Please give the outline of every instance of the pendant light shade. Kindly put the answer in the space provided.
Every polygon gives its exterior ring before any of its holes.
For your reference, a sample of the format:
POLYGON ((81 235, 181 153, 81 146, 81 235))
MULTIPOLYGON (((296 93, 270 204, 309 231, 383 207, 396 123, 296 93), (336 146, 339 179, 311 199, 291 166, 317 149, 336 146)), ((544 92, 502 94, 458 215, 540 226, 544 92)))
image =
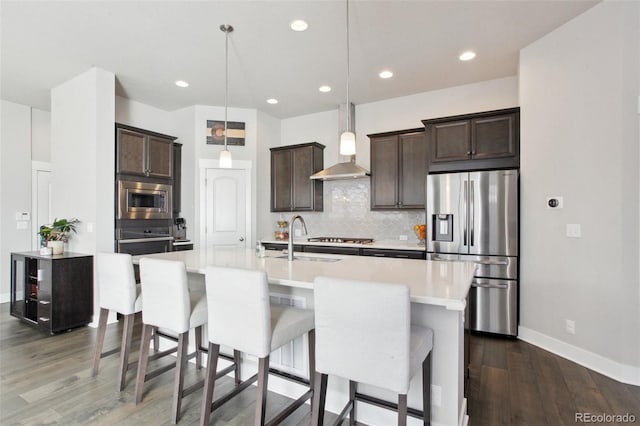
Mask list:
POLYGON ((344 131, 340 136, 340 155, 349 156, 356 154, 356 144, 355 133, 348 131, 344 131))
POLYGON ((347 120, 346 129, 340 136, 339 151, 340 155, 351 156, 356 154, 356 137, 351 125, 351 118, 349 92, 350 68, 350 52, 349 9, 349 1, 346 0, 346 35, 347 59, 346 63, 347 97, 347 120))
POLYGON ((220 152, 219 161, 219 167, 224 168, 232 168, 232 157, 231 153, 228 149, 227 142, 228 125, 227 121, 228 111, 228 49, 229 34, 235 29, 230 25, 221 25, 220 30, 225 33, 225 109, 224 132, 224 149, 220 152))

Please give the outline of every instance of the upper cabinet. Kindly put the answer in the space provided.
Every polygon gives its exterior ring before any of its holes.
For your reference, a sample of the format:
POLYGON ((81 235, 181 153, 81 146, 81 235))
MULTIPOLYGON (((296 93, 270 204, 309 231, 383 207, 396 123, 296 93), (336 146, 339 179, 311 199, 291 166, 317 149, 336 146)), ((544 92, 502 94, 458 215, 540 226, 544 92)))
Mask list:
POLYGON ((122 174, 171 179, 173 175, 173 143, 177 138, 120 124, 116 124, 116 173, 122 174))
POLYGON ((427 150, 425 142, 423 129, 413 129, 401 131, 368 135, 370 139, 371 169, 371 210, 408 209, 423 209, 425 205, 425 182, 427 171, 427 150))
POLYGON ((323 151, 325 146, 316 142, 296 145, 271 148, 271 211, 275 212, 284 211, 323 211, 323 182, 319 180, 310 180, 311 175, 323 169, 323 151))
POLYGON ((424 120, 426 138, 428 149, 428 164, 429 172, 472 170, 519 167, 519 121, 520 116, 519 107, 501 110, 424 120))

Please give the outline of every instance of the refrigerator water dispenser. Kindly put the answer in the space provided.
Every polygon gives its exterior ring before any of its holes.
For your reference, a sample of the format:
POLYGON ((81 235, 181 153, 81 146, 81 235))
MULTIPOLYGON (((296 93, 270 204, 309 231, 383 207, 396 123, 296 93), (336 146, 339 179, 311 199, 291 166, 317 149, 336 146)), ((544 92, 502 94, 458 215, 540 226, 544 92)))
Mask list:
POLYGON ((453 241, 453 214, 432 214, 432 241, 445 241, 449 242, 453 241))

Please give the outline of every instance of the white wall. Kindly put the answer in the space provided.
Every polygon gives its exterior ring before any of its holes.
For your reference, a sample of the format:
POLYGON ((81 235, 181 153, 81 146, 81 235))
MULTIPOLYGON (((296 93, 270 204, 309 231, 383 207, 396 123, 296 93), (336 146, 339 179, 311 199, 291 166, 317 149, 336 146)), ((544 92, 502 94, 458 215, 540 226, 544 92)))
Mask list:
POLYGON ((180 216, 186 220, 187 232, 187 238, 192 240, 195 236, 193 226, 195 223, 196 195, 194 189, 196 178, 197 161, 195 155, 195 147, 196 143, 195 134, 195 113, 196 109, 194 106, 185 108, 170 113, 171 127, 170 134, 179 138, 176 142, 182 143, 181 194, 181 211, 180 216))
POLYGON ((31 160, 49 163, 50 162, 51 156, 51 112, 32 108, 31 111, 31 160))
POLYGON ((260 239, 269 234, 273 231, 273 223, 270 219, 270 215, 264 213, 270 211, 270 186, 265 188, 264 182, 270 183, 271 175, 270 156, 270 152, 269 148, 281 145, 282 140, 280 132, 280 125, 281 121, 261 112, 258 112, 257 152, 256 165, 257 188, 256 217, 256 239, 260 239))
POLYGON ((171 132, 172 128, 170 119, 171 113, 136 101, 117 96, 115 98, 115 122, 128 125, 159 133, 168 134, 174 136, 171 132))
POLYGON ((13 103, 2 100, 0 104, 0 303, 8 302, 10 291, 10 252, 30 251, 31 247, 31 224, 27 221, 25 229, 17 229, 16 212, 31 212, 31 109, 26 106, 13 103))
POLYGON ((640 384, 640 282, 638 269, 640 216, 638 187, 640 183, 638 96, 640 92, 639 39, 640 2, 607 2, 596 6, 521 51, 520 64, 521 144, 521 324, 523 337, 620 379, 640 384), (564 196, 563 210, 547 210, 545 203, 547 196, 564 196), (565 224, 581 224, 582 239, 566 238, 565 224), (566 319, 575 320, 575 336, 564 331, 566 319))

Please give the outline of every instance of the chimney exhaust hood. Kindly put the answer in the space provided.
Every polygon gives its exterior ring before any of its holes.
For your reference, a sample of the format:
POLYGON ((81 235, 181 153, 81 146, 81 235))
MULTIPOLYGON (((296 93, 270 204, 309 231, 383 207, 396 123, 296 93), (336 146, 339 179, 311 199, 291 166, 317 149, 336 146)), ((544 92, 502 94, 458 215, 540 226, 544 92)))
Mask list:
MULTIPOLYGON (((310 179, 329 180, 334 180, 360 178, 364 178, 370 176, 369 171, 360 166, 355 163, 355 155, 350 156, 350 161, 345 162, 341 162, 320 171, 311 176, 310 179)), ((346 130, 355 128, 355 108, 353 104, 349 104, 350 114, 347 114, 347 104, 341 104, 339 108, 339 135, 346 130), (348 116, 349 116, 351 121, 350 126, 347 125, 348 116)))

